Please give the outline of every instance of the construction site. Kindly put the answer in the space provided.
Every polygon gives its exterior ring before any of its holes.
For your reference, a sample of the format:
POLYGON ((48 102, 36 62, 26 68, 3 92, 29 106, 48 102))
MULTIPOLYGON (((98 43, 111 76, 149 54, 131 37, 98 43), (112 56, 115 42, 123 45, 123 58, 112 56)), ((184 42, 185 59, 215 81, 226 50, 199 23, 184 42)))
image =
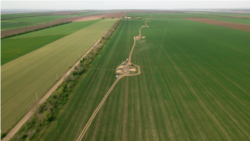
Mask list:
POLYGON ((127 60, 120 64, 116 69, 116 77, 119 77, 121 75, 128 74, 132 74, 138 72, 138 68, 133 64, 129 62, 129 59, 125 59, 127 60))

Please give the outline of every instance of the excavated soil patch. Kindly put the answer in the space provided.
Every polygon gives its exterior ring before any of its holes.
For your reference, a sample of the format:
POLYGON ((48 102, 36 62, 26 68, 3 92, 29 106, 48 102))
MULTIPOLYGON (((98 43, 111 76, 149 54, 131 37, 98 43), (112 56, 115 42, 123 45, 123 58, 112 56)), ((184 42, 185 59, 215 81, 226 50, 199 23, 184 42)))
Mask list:
POLYGON ((235 29, 245 31, 250 32, 250 25, 236 23, 223 21, 210 19, 202 18, 185 18, 185 19, 198 22, 210 24, 224 27, 235 29))
POLYGON ((129 72, 130 71, 136 72, 135 71, 137 70, 134 68, 130 68, 129 72))

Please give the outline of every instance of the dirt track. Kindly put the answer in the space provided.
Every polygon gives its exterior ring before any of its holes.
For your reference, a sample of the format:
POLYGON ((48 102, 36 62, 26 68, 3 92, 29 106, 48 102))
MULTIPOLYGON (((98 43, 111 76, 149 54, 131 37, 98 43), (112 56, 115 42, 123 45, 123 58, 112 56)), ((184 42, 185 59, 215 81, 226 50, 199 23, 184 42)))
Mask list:
MULTIPOLYGON (((108 91, 105 95, 104 97, 95 110, 88 121, 84 128, 81 132, 78 138, 77 137, 77 141, 81 141, 89 127, 94 119, 96 115, 99 111, 109 95, 119 80, 125 76, 133 76, 141 74, 140 66, 136 65, 135 65, 138 69, 138 73, 136 74, 124 74, 118 77, 114 83, 112 85, 108 91)), ((136 40, 140 39, 141 38, 136 38, 136 35, 134 38, 134 43, 132 47, 131 51, 129 55, 129 60, 128 64, 132 63, 131 62, 131 59, 134 48, 136 44, 136 40)), ((141 28, 139 30, 139 37, 141 37, 141 29, 145 26, 141 26, 141 28)), ((145 22, 145 25, 147 25, 147 19, 145 22)))
POLYGON ((26 31, 31 31, 33 30, 42 28, 50 26, 61 23, 69 22, 73 21, 74 22, 79 21, 83 21, 92 20, 101 19, 102 17, 109 18, 113 18, 111 17, 117 18, 121 17, 125 12, 113 12, 111 13, 106 13, 94 15, 83 16, 67 18, 60 19, 49 23, 45 23, 37 25, 25 27, 3 31, 1 31, 1 37, 3 37, 9 35, 20 33, 22 33, 26 31))
POLYGON ((185 19, 198 22, 210 24, 224 27, 235 29, 245 31, 250 32, 250 25, 236 23, 223 21, 210 19, 202 18, 185 18, 185 19))

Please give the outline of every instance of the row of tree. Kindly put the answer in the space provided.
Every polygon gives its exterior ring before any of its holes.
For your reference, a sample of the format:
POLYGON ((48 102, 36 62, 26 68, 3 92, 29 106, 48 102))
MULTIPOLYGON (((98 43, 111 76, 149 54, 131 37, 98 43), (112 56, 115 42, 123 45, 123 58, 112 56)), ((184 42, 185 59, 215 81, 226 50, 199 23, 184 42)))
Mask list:
POLYGON ((100 52, 101 50, 108 41, 112 35, 118 27, 122 21, 122 19, 119 19, 106 33, 101 39, 99 43, 93 47, 93 48, 80 62, 74 69, 67 77, 65 77, 63 82, 44 103, 38 106, 36 111, 34 115, 26 122, 18 132, 11 140, 15 141, 26 140, 35 140, 41 138, 44 133, 49 126, 52 121, 55 120, 57 115, 67 101, 70 95, 73 91, 78 82, 81 78, 82 74, 87 72, 91 64, 95 58, 100 52))

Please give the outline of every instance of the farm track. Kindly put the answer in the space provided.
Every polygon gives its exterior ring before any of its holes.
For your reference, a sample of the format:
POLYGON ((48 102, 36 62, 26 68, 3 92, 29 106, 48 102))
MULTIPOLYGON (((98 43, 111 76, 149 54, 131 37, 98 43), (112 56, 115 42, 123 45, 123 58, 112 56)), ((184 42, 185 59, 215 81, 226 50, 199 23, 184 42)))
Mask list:
MULTIPOLYGON (((84 55, 76 62, 74 66, 72 66, 70 70, 68 70, 66 74, 63 75, 59 81, 57 81, 57 83, 42 97, 29 111, 8 133, 2 140, 3 141, 7 141, 11 139, 26 122, 36 111, 37 107, 38 106, 46 101, 47 97, 48 99, 49 97, 58 87, 64 80, 64 78, 68 76, 68 72, 69 72, 73 71, 76 66, 80 63, 80 59, 81 61, 94 47, 94 46, 98 44, 101 39, 101 37, 84 55)), ((107 31, 104 35, 108 32, 109 31, 107 31)))
MULTIPOLYGON (((95 117, 105 102, 107 98, 117 83, 120 79, 126 76, 135 76, 141 74, 141 71, 140 66, 136 65, 135 65, 138 69, 138 73, 136 74, 125 74, 121 76, 120 75, 112 85, 99 104, 91 116, 84 128, 80 134, 77 139, 77 141, 81 141, 88 129, 95 117)), ((131 58, 133 53, 134 47, 135 49, 136 41, 138 40, 135 35, 134 38, 134 43, 130 52, 129 56, 129 60, 128 64, 132 63, 131 62, 131 58)), ((139 38, 141 38, 141 30, 143 27, 142 25, 141 28, 139 30, 139 38)), ((147 19, 145 22, 145 26, 147 26, 147 19)))

